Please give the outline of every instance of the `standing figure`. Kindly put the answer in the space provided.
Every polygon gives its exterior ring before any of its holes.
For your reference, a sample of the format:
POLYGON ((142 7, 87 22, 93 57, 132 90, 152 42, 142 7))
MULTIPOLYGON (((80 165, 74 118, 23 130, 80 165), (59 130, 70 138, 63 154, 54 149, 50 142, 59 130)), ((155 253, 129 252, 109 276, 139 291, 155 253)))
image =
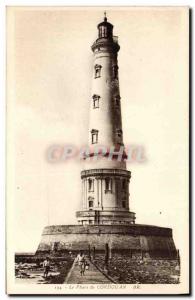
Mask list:
POLYGON ((76 261, 77 262, 78 262, 79 267, 80 265, 80 270, 81 276, 83 276, 85 272, 86 265, 86 261, 84 253, 81 251, 80 252, 77 256, 76 261))
POLYGON ((46 258, 43 263, 44 271, 43 277, 44 276, 46 278, 47 278, 50 270, 50 261, 49 257, 46 257, 46 258))

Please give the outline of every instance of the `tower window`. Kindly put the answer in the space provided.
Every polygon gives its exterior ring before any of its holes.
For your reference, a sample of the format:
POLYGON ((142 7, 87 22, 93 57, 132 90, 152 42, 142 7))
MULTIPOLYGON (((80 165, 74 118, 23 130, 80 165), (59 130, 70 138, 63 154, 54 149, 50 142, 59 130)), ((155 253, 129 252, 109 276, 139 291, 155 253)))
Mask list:
POLYGON ((113 77, 114 79, 118 79, 118 66, 117 65, 113 65, 113 77))
POLYGON ((91 130, 92 144, 94 144, 98 143, 98 130, 94 129, 91 130))
POLYGON ((95 78, 99 78, 101 75, 101 70, 102 66, 97 64, 96 64, 94 68, 95 68, 95 78))
POLYGON ((94 180, 92 179, 88 179, 88 188, 89 192, 94 191, 94 180))
POLYGON ((102 38, 107 37, 107 27, 101 26, 100 25, 99 32, 99 37, 102 38))
POLYGON ((114 99, 115 101, 115 105, 116 107, 120 107, 120 99, 121 99, 119 95, 117 95, 117 97, 116 95, 114 99))
POLYGON ((93 95, 92 99, 93 97, 93 108, 99 108, 99 102, 100 96, 98 95, 93 95))
POLYGON ((88 203, 89 209, 92 209, 94 206, 94 198, 93 197, 89 197, 88 200, 89 200, 88 203))
POLYGON ((125 208, 126 208, 126 201, 122 201, 122 207, 125 208))
POLYGON ((122 137, 122 130, 121 129, 117 129, 116 132, 116 133, 118 137, 122 137))
POLYGON ((122 189, 125 190, 126 190, 126 182, 125 178, 122 182, 122 189))
POLYGON ((103 27, 102 30, 102 37, 107 37, 107 27, 103 27))
POLYGON ((105 178, 105 192, 111 192, 112 190, 112 182, 111 178, 105 178))
POLYGON ((89 208, 92 208, 93 206, 93 201, 91 199, 89 202, 89 208))

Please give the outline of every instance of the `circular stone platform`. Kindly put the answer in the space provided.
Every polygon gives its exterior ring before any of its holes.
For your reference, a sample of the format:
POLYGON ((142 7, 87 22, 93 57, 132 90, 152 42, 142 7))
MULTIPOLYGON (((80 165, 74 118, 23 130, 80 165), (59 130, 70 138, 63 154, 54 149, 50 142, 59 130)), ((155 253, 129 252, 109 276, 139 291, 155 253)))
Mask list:
POLYGON ((97 251, 104 251, 106 243, 112 251, 124 252, 123 251, 136 254, 143 253, 150 256, 161 257, 175 257, 176 253, 176 250, 172 236, 172 229, 148 225, 131 224, 133 225, 90 225, 86 226, 76 225, 58 225, 45 227, 43 231, 41 241, 38 247, 36 254, 42 254, 47 252, 56 251, 62 252, 67 251, 75 251, 93 249, 97 251))

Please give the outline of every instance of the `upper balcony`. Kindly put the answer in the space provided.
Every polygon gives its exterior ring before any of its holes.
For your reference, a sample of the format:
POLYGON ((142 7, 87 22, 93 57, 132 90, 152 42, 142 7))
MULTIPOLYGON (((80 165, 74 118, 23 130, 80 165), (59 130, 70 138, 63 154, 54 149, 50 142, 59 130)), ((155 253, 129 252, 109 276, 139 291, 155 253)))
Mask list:
POLYGON ((96 48, 99 52, 100 51, 104 49, 105 51, 105 48, 109 50, 110 51, 114 52, 118 52, 120 49, 120 47, 118 43, 118 37, 116 36, 114 36, 109 38, 101 37, 95 40, 95 41, 91 47, 92 51, 95 52, 96 48))
POLYGON ((85 170, 81 171, 81 178, 89 177, 90 176, 114 176, 116 175, 128 178, 128 180, 131 176, 131 172, 126 170, 118 169, 88 169, 90 170, 85 170))

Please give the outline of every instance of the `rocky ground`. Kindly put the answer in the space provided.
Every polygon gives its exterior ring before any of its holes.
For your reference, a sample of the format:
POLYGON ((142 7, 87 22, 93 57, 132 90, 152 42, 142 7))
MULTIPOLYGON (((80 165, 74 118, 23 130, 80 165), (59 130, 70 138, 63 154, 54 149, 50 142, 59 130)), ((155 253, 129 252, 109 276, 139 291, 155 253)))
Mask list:
POLYGON ((17 256, 16 258, 15 267, 15 272, 16 282, 20 283, 24 283, 49 284, 59 284, 64 283, 65 278, 72 265, 74 259, 70 256, 58 257, 59 258, 53 257, 51 257, 51 265, 49 275, 46 279, 43 275, 44 271, 42 264, 45 258, 43 257, 21 257, 17 256))
MULTIPOLYGON (((96 254, 95 258, 93 262, 98 268, 99 270, 108 275, 113 282, 123 284, 175 284, 179 283, 180 273, 180 266, 178 260, 173 260, 142 258, 133 258, 127 255, 113 254, 107 265, 105 265, 105 254, 96 254)), ((22 257, 16 256, 15 263, 15 270, 16 282, 21 283, 54 284, 60 284, 64 283, 66 277, 72 265, 76 255, 68 255, 68 254, 60 257, 50 256, 51 260, 51 266, 48 278, 43 277, 44 270, 42 264, 42 263, 46 257, 38 257, 34 256, 28 257, 22 257)))
MULTIPOLYGON (((179 283, 180 269, 179 264, 177 260, 153 259, 132 258, 125 255, 115 254, 109 261, 107 268, 107 272, 110 277, 114 279, 114 281, 118 283, 131 284, 175 284, 179 283)), ((105 270, 105 260, 104 255, 96 255, 95 262, 96 265, 103 270, 105 270)))

